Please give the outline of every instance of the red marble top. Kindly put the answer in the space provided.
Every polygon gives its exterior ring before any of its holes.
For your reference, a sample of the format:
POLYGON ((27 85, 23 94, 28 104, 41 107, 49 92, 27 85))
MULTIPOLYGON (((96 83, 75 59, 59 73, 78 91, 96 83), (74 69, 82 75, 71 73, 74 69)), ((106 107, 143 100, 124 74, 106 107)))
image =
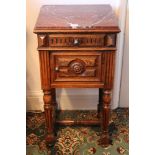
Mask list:
POLYGON ((110 5, 44 5, 43 7, 42 5, 40 12, 35 26, 34 31, 41 30, 46 30, 73 29, 114 29, 119 31, 119 29, 117 19, 110 5))

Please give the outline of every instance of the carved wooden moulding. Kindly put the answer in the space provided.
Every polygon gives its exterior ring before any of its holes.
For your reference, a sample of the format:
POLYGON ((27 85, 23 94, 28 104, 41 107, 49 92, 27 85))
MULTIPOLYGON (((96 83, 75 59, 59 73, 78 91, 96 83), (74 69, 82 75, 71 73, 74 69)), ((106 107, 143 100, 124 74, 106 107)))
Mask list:
POLYGON ((49 34, 44 34, 38 35, 38 46, 41 47, 114 47, 116 44, 116 34, 108 34, 104 33, 106 34, 91 34, 87 35, 83 34, 53 34, 47 35, 49 34))
POLYGON ((81 74, 86 70, 85 67, 86 66, 84 61, 83 61, 79 59, 76 59, 70 62, 68 72, 72 74, 72 73, 75 74, 81 74))
POLYGON ((52 53, 51 56, 51 63, 52 73, 55 75, 53 79, 51 80, 56 81, 96 81, 100 81, 101 79, 100 74, 101 60, 101 53, 95 52, 91 53, 87 52, 84 54, 77 52, 72 53, 68 52, 65 52, 61 53, 52 53), (52 67, 53 65, 53 69, 52 67))

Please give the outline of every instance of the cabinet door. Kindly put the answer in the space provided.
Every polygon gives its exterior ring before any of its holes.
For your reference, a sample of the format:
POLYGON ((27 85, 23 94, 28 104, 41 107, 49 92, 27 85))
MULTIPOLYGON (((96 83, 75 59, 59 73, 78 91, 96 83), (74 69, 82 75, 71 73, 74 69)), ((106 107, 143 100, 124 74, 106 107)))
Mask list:
POLYGON ((59 81, 82 81, 80 82, 89 81, 101 81, 101 53, 99 52, 92 52, 84 51, 77 51, 75 52, 53 52, 52 51, 50 60, 51 62, 52 77, 52 82, 59 81))

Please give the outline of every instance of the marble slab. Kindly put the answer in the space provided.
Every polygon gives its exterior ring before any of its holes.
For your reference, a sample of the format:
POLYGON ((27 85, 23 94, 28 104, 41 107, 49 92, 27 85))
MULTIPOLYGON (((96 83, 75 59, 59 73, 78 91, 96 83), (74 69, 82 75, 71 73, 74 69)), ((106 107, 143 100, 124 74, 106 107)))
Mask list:
POLYGON ((94 29, 96 28, 101 29, 105 29, 114 28, 119 29, 118 26, 118 22, 116 16, 113 11, 111 6, 109 5, 45 5, 41 7, 39 15, 34 30, 45 30, 64 29, 94 29))

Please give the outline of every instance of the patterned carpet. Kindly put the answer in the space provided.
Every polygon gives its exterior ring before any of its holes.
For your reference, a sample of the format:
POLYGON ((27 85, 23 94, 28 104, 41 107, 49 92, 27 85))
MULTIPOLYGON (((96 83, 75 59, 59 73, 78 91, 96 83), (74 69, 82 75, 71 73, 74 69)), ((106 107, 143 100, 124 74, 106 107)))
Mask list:
MULTIPOLYGON (((28 112, 27 115, 27 127, 26 125, 27 133, 26 141, 27 145, 27 155, 121 155, 119 154, 125 155, 129 155, 129 137, 128 126, 129 128, 128 122, 129 110, 126 108, 119 108, 112 111, 111 116, 109 130, 111 137, 113 140, 112 145, 106 148, 104 148, 98 145, 97 140, 99 139, 100 129, 98 126, 94 127, 87 127, 83 126, 77 127, 78 126, 65 127, 56 127, 57 135, 57 140, 54 146, 47 148, 45 142, 44 138, 46 134, 45 127, 45 122, 44 113, 40 112, 28 112)), ((93 111, 60 111, 57 120, 67 119, 84 120, 92 120, 97 119, 97 112, 92 110, 93 111)))

